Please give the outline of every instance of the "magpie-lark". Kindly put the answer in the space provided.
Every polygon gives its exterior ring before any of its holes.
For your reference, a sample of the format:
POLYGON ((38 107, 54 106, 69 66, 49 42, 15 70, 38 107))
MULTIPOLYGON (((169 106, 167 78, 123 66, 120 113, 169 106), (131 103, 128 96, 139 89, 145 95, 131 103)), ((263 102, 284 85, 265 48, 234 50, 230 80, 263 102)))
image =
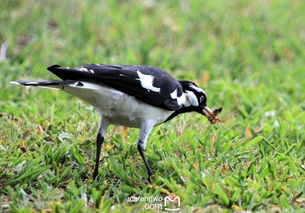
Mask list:
POLYGON ((221 112, 221 108, 213 111, 207 107, 207 99, 205 91, 198 87, 195 83, 188 81, 178 81, 166 72, 158 68, 145 65, 115 65, 90 64, 77 68, 63 67, 58 65, 54 65, 46 68, 62 80, 28 81, 14 81, 9 83, 26 86, 36 86, 62 90, 88 102, 96 108, 101 117, 96 140, 96 155, 95 168, 93 174, 93 179, 98 175, 98 171, 101 147, 104 140, 107 128, 110 124, 119 125, 130 127, 140 128, 140 132, 138 141, 137 148, 145 164, 149 180, 153 173, 148 163, 144 153, 148 136, 153 127, 170 120, 180 114, 188 112, 197 112, 207 117, 211 123, 215 123, 219 121, 215 116, 221 112))

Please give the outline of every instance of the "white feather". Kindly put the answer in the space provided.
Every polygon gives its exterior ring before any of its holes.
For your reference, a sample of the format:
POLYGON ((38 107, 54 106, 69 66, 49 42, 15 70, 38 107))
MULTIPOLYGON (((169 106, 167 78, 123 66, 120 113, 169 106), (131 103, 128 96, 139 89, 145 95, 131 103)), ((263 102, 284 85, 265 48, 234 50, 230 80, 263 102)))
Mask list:
POLYGON ((186 100, 185 106, 190 106, 190 105, 194 106, 198 106, 199 104, 198 100, 195 94, 191 91, 186 90, 185 94, 186 96, 187 102, 186 100))
POLYGON ((137 73, 139 77, 140 82, 142 87, 148 90, 151 90, 155 92, 160 92, 160 88, 158 88, 154 86, 153 85, 154 76, 142 74, 138 69, 137 73))
POLYGON ((170 94, 171 96, 171 98, 176 99, 177 99, 177 89, 176 89, 170 94))
POLYGON ((15 81, 11 81, 8 83, 15 85, 21 85, 21 84, 15 81))
POLYGON ((190 87, 197 91, 201 93, 204 93, 206 96, 206 92, 202 89, 198 87, 197 87, 194 85, 190 85, 190 87))
POLYGON ((179 105, 184 104, 185 100, 186 100, 185 97, 184 93, 182 93, 182 95, 178 97, 177 90, 176 88, 170 95, 171 95, 171 98, 176 99, 177 99, 178 106, 179 105))
POLYGON ((88 72, 88 69, 86 68, 82 68, 84 67, 78 69, 78 70, 86 72, 88 72))
POLYGON ((179 105, 184 104, 186 100, 185 96, 183 93, 181 96, 177 98, 177 101, 179 105))
POLYGON ((161 123, 169 117, 169 115, 173 113, 173 111, 169 111, 145 103, 136 99, 135 97, 131 96, 109 87, 86 82, 81 82, 84 86, 69 85, 65 85, 63 90, 80 98, 87 101, 97 109, 101 114, 104 117, 112 124, 127 126, 132 127, 141 127, 145 121, 149 120, 156 124, 161 123))

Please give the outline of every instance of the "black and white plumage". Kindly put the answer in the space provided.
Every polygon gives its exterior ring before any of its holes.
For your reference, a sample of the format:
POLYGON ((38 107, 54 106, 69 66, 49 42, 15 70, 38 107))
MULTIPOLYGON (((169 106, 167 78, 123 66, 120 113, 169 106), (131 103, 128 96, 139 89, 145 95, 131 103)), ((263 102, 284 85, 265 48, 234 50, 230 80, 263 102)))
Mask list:
POLYGON ((97 147, 96 158, 96 163, 93 178, 97 176, 101 148, 107 129, 110 124, 140 128, 140 133, 137 147, 140 154, 144 161, 149 178, 152 174, 152 172, 144 154, 147 138, 153 127, 169 120, 182 113, 194 111, 206 116, 210 116, 212 112, 206 105, 207 100, 205 92, 190 81, 177 81, 165 71, 155 67, 143 65, 134 65, 130 66, 124 65, 113 65, 91 64, 76 68, 63 67, 55 64, 47 69, 63 80, 31 81, 15 81, 10 83, 25 86, 34 86, 59 89, 78 97, 88 102, 95 107, 101 116, 101 119, 96 142, 97 147))

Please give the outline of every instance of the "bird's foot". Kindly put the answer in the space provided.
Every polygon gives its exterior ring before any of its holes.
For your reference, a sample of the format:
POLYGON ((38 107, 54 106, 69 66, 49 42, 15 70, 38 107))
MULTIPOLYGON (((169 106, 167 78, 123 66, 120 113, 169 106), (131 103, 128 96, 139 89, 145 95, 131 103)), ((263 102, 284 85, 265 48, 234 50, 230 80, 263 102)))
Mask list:
POLYGON ((147 179, 150 184, 152 184, 153 178, 152 176, 149 176, 147 179))
POLYGON ((153 172, 150 170, 148 170, 147 173, 148 173, 148 177, 147 180, 148 180, 150 184, 152 184, 153 178, 153 172))

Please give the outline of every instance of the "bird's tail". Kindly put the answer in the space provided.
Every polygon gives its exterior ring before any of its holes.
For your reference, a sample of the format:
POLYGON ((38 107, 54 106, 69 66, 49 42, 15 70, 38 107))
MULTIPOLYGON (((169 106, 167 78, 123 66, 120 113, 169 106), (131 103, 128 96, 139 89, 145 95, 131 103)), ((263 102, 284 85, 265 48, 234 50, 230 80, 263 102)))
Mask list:
POLYGON ((32 86, 42 87, 52 89, 64 89, 62 88, 66 85, 73 84, 77 81, 71 80, 66 80, 62 81, 58 80, 43 80, 39 81, 11 81, 10 83, 15 85, 32 86))

